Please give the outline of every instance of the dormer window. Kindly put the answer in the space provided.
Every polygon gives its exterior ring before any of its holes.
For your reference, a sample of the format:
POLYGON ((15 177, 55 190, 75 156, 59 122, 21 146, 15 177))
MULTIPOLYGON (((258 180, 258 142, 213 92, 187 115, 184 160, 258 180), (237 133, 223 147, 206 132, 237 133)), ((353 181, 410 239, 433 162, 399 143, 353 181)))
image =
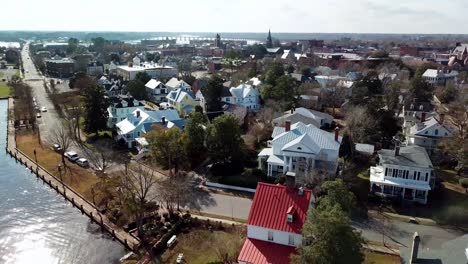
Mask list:
POLYGON ((289 207, 287 211, 287 221, 288 223, 292 223, 293 221, 294 210, 294 206, 293 205, 289 207))

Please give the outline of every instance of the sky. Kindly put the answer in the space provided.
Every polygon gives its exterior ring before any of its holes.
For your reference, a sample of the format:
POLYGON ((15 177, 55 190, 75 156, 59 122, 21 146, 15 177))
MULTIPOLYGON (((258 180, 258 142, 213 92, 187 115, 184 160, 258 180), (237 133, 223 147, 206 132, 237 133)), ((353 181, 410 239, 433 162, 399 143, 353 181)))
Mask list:
POLYGON ((266 32, 270 27, 273 32, 328 33, 444 33, 464 34, 468 32, 467 22, 468 0, 73 0, 9 0, 1 2, 2 10, 11 10, 1 13, 0 30, 87 31, 128 31, 151 32, 266 32))

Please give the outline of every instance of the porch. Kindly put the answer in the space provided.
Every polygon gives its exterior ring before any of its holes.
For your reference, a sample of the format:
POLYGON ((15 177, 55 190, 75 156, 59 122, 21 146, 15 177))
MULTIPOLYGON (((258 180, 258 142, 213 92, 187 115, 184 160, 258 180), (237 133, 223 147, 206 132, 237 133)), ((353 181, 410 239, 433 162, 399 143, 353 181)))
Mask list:
POLYGON ((400 199, 407 201, 411 201, 416 202, 422 204, 427 204, 427 196, 429 190, 421 189, 410 188, 397 186, 383 184, 379 183, 371 182, 370 192, 378 196, 385 197, 400 199))

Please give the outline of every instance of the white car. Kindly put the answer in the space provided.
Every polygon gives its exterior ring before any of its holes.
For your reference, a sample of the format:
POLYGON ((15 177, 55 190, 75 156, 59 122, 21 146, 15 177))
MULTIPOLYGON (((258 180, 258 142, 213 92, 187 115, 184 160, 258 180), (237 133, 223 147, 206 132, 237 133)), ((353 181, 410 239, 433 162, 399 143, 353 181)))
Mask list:
POLYGON ((80 159, 76 160, 76 163, 80 166, 84 168, 85 168, 89 167, 89 163, 87 159, 83 158, 78 158, 80 159))
POLYGON ((42 107, 41 110, 43 112, 47 112, 47 111, 46 107, 42 107))
POLYGON ((36 118, 41 118, 41 114, 39 113, 37 113, 36 116, 36 118))
POLYGON ((67 157, 68 160, 72 162, 76 162, 79 158, 78 154, 76 152, 72 151, 69 151, 65 153, 64 156, 67 157))

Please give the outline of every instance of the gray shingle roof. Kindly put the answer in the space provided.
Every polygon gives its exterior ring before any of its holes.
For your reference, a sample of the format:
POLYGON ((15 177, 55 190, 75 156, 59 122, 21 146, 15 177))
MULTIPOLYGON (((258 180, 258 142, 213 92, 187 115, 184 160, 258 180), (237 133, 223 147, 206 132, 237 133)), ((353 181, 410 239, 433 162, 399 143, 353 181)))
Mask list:
POLYGON ((414 145, 410 146, 400 148, 399 155, 395 157, 395 150, 383 149, 378 152, 381 164, 396 165, 404 166, 417 167, 432 168, 432 163, 428 155, 426 150, 422 147, 414 145))

